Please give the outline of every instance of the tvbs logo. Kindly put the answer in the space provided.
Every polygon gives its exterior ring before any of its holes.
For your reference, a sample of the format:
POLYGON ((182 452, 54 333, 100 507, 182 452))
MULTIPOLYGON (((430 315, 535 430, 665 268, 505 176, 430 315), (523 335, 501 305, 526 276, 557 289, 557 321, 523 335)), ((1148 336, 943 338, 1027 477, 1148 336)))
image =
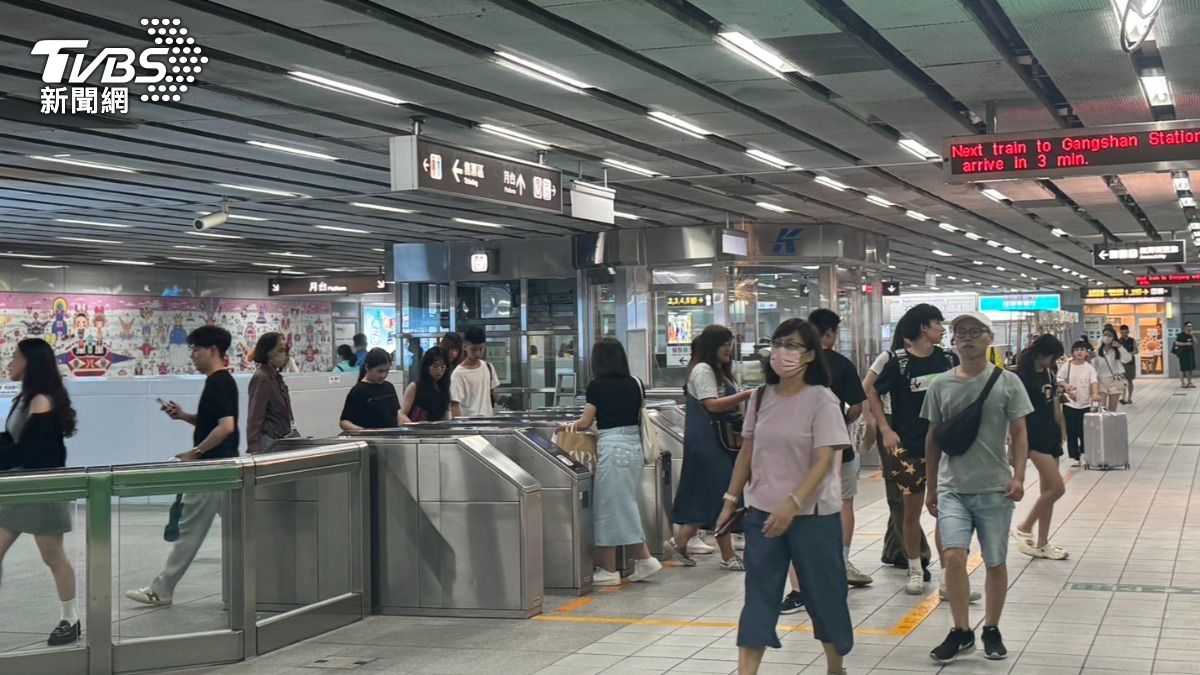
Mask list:
POLYGON ((48 85, 41 90, 42 114, 128 113, 129 84, 145 85, 145 92, 139 96, 142 101, 165 102, 179 102, 209 61, 179 18, 152 18, 140 20, 155 45, 138 51, 127 47, 106 47, 92 59, 82 52, 90 47, 87 39, 39 40, 31 50, 31 55, 46 57, 41 80, 48 85), (97 81, 100 87, 90 86, 88 81, 97 81))

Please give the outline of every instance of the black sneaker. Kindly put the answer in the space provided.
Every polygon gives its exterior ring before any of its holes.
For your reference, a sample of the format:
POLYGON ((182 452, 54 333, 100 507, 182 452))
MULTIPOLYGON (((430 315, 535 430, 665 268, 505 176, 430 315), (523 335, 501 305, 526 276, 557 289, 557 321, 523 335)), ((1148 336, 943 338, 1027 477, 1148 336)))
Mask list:
POLYGON ((805 609, 801 593, 797 591, 790 591, 781 604, 780 614, 785 615, 799 613, 805 609))
POLYGON ((1004 644, 998 627, 992 627, 984 626, 981 635, 984 647, 985 657, 990 660, 1004 660, 1007 656, 1007 650, 1004 644))
POLYGON ((61 620, 49 636, 47 643, 50 646, 61 646, 71 644, 77 641, 80 635, 81 629, 81 624, 77 621, 73 626, 65 620, 61 620))
POLYGON ((930 652, 931 659, 940 664, 950 664, 961 654, 965 652, 972 652, 975 648, 974 632, 970 630, 952 628, 944 641, 930 652))

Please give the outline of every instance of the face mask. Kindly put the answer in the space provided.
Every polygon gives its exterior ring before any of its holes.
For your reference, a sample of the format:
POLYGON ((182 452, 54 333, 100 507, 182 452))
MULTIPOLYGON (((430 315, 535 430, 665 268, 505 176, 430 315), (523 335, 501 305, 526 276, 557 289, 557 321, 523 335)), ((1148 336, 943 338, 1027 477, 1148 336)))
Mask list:
POLYGON ((799 352, 786 349, 773 349, 770 358, 770 363, 772 370, 782 378, 786 379, 796 375, 807 365, 802 362, 802 356, 799 352))

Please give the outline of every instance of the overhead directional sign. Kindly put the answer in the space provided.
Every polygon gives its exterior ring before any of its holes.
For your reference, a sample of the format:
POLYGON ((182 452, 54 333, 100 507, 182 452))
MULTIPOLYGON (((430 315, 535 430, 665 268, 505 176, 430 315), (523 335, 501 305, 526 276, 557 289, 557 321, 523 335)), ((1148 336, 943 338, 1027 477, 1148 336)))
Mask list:
POLYGON ((985 312, 1027 312, 1050 311, 1061 311, 1061 295, 1056 293, 1049 293, 1045 294, 1018 294, 987 296, 979 297, 979 310, 985 312))
POLYGON ((1188 285, 1200 284, 1200 273, 1187 273, 1183 274, 1160 274, 1141 276, 1136 277, 1137 284, 1143 287, 1161 286, 1188 285))
POLYGON ((1083 296, 1085 300, 1131 299, 1152 298, 1162 298, 1169 297, 1171 292, 1170 288, 1163 287, 1144 288, 1140 287, 1136 288, 1122 287, 1124 288, 1083 288, 1083 296))
POLYGON ((382 275, 360 275, 355 276, 292 277, 286 278, 271 278, 268 283, 268 296, 277 296, 376 293, 387 291, 387 282, 382 275))
POLYGON ((1194 168, 1200 159, 1200 122, 1165 122, 1137 125, 1124 125, 1106 130, 1098 128, 1025 132, 952 138, 946 143, 944 169, 946 180, 952 183, 974 182, 1033 177, 1052 177, 1074 175, 1094 175, 1194 168))
POLYGON ((884 281, 882 284, 882 297, 901 296, 901 282, 895 281, 884 281))
POLYGON ((457 147, 418 136, 391 137, 390 145, 391 163, 391 188, 396 191, 419 190, 436 192, 558 213, 562 213, 561 172, 555 168, 482 151, 457 147))
POLYGON ((1185 263, 1186 242, 1182 240, 1159 241, 1097 244, 1093 246, 1093 265, 1126 265, 1132 263, 1185 263))

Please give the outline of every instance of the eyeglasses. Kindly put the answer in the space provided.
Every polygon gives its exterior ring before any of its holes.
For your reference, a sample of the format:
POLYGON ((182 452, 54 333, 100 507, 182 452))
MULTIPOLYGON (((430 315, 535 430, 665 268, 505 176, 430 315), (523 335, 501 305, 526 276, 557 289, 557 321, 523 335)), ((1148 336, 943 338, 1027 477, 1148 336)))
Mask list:
POLYGON ((956 329, 953 335, 957 338, 963 338, 976 339, 985 334, 991 334, 986 328, 977 327, 956 329))
POLYGON ((804 344, 788 340, 774 340, 771 344, 774 349, 782 349, 795 352, 805 353, 809 350, 804 344))

